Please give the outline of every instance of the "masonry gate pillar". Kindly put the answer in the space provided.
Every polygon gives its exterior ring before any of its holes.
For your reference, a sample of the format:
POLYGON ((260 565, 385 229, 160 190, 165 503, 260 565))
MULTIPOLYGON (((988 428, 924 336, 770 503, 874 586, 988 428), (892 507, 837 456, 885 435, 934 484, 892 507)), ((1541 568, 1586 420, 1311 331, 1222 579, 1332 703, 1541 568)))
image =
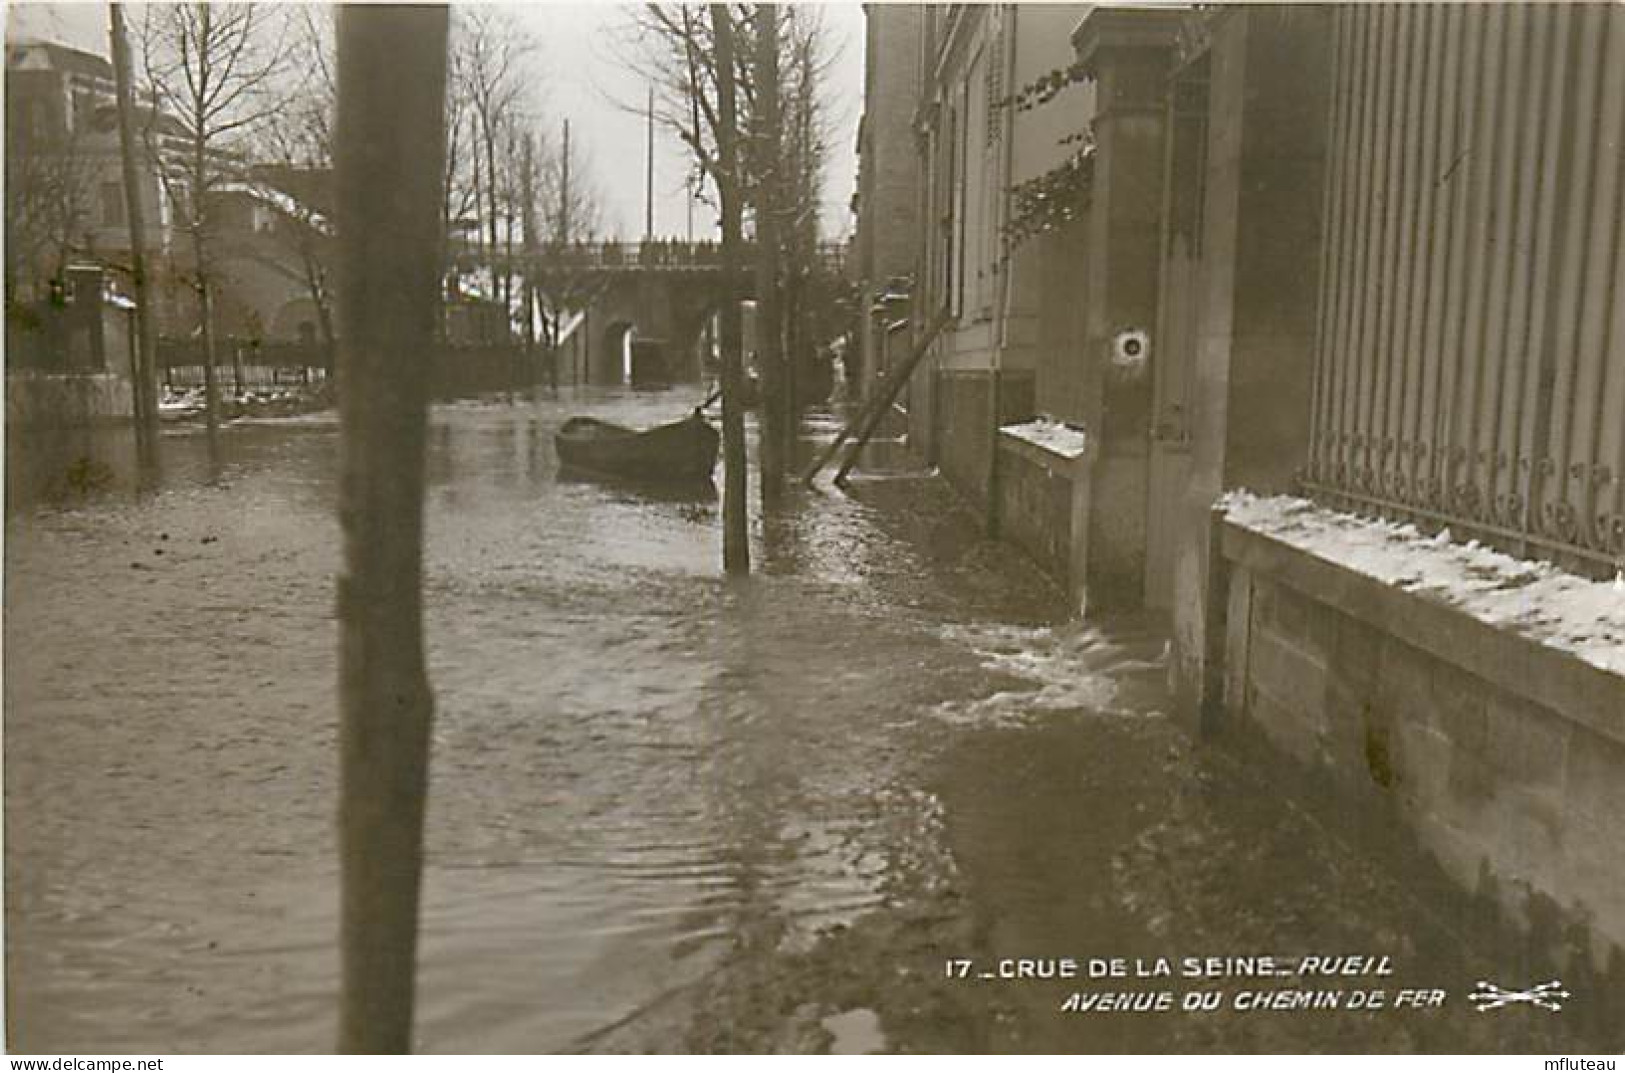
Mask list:
POLYGON ((1087 605, 1091 611, 1139 604, 1145 574, 1151 371, 1160 269, 1159 246, 1167 68, 1178 24, 1176 12, 1095 8, 1072 35, 1078 61, 1096 84, 1095 159, 1085 255, 1089 258, 1084 383, 1086 426, 1092 441, 1094 462, 1087 483, 1088 508, 1080 551, 1087 605))

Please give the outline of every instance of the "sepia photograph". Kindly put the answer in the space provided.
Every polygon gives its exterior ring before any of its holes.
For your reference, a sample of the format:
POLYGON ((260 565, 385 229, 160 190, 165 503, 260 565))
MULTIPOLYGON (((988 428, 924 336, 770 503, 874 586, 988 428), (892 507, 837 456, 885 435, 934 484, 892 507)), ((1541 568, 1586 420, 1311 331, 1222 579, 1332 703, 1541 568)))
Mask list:
POLYGON ((1526 1056, 1519 1069, 1612 1070, 1625 1046, 1625 3, 1609 2, 1164 3, 4 2, 3 1048, 13 1069, 147 1073, 261 1055, 1171 1055, 1202 1066, 1225 1056, 1526 1056))

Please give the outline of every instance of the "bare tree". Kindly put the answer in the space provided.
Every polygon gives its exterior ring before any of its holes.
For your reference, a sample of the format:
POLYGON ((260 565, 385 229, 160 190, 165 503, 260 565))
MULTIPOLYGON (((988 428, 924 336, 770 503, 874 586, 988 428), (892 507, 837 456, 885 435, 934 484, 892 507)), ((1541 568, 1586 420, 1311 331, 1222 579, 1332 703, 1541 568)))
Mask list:
POLYGON ((484 263, 491 268, 494 297, 511 311, 513 246, 518 219, 520 177, 526 132, 536 121, 533 92, 538 79, 539 45, 512 13, 495 6, 474 6, 459 10, 452 29, 452 94, 460 128, 466 116, 466 145, 472 167, 472 200, 478 217, 484 263))
MULTIPOLYGON (((619 41, 627 64, 645 72, 654 91, 654 119, 689 150, 696 173, 695 195, 704 202, 717 206, 715 181, 718 155, 715 133, 718 125, 718 68, 714 30, 709 7, 677 3, 648 3, 634 9, 619 41)), ((645 104, 641 101, 621 107, 643 114, 645 104)), ((744 75, 734 62, 735 87, 744 75)))
POLYGON ((713 135, 716 152, 713 169, 721 215, 723 272, 725 281, 721 331, 723 351, 723 437, 726 456, 724 514, 724 570, 731 575, 748 575, 750 567, 746 505, 744 436, 741 392, 740 309, 735 288, 741 262, 742 178, 739 162, 734 24, 727 4, 712 4, 707 8, 716 52, 716 102, 713 135))
POLYGON ((561 243, 593 240, 602 228, 603 196, 592 172, 591 163, 579 137, 572 137, 567 119, 557 150, 549 154, 542 175, 544 186, 542 192, 546 205, 546 232, 553 241, 561 243))
POLYGON ((20 124, 6 126, 5 197, 6 296, 9 302, 45 299, 41 286, 60 288, 68 260, 82 242, 89 219, 98 167, 85 146, 84 125, 89 117, 68 115, 61 130, 31 130, 20 124))
POLYGON ((724 569, 732 575, 750 572, 746 504, 740 311, 737 288, 744 255, 742 229, 746 183, 741 142, 749 57, 737 45, 739 16, 725 4, 698 5, 649 3, 635 10, 621 40, 629 61, 648 73, 652 90, 654 119, 678 138, 690 153, 697 173, 696 196, 703 201, 713 194, 721 222, 722 273, 725 285, 720 321, 724 479, 724 569))
POLYGON ((562 334, 565 317, 590 305, 605 279, 577 250, 578 244, 592 242, 601 230, 602 199, 578 137, 572 135, 570 121, 564 120, 556 150, 546 144, 534 146, 534 205, 530 208, 531 222, 526 225, 527 235, 535 234, 525 258, 536 283, 532 288, 546 327, 548 346, 554 349, 552 374, 556 379, 557 348, 563 344, 562 334))
POLYGON ((764 500, 773 498, 795 441, 795 363, 807 348, 809 297, 819 289, 809 284, 820 268, 817 230, 828 135, 824 112, 824 82, 830 60, 827 29, 817 10, 804 5, 730 5, 731 17, 746 45, 724 61, 718 58, 715 21, 696 5, 663 3, 642 5, 632 16, 621 40, 627 59, 649 73, 655 89, 655 118, 687 147, 695 160, 700 200, 710 200, 716 188, 720 91, 725 81, 736 90, 739 128, 750 135, 741 142, 739 181, 744 210, 750 213, 757 242, 758 359, 763 376, 762 480, 764 500))
POLYGON ((202 2, 146 6, 141 31, 146 88, 153 104, 146 132, 149 152, 157 165, 179 226, 191 239, 193 276, 205 372, 206 413, 210 428, 217 427, 219 406, 215 373, 216 349, 213 314, 211 201, 223 182, 241 175, 247 144, 280 103, 274 88, 283 65, 285 24, 282 10, 260 4, 202 2))
POLYGON ((788 420, 784 382, 781 221, 786 174, 780 126, 780 36, 778 7, 768 3, 756 5, 751 25, 754 40, 750 82, 755 89, 750 129, 747 173, 754 212, 756 245, 756 330, 757 364, 761 379, 760 483, 764 508, 778 503, 785 475, 786 424, 788 420))
POLYGON ((828 148, 833 132, 827 112, 827 75, 836 57, 821 8, 810 5, 788 6, 783 67, 783 137, 784 181, 781 187, 781 237, 784 244, 784 318, 786 330, 785 407, 790 417, 785 424, 787 457, 794 445, 794 418, 806 403, 799 373, 812 366, 814 340, 834 331, 835 309, 845 284, 821 256, 820 214, 827 177, 828 148))
POLYGON ((331 369, 336 345, 331 264, 333 253, 332 203, 333 133, 337 92, 332 19, 317 8, 292 8, 290 82, 281 93, 280 104, 264 125, 255 179, 277 207, 280 219, 274 233, 279 246, 293 260, 316 313, 316 325, 331 369))

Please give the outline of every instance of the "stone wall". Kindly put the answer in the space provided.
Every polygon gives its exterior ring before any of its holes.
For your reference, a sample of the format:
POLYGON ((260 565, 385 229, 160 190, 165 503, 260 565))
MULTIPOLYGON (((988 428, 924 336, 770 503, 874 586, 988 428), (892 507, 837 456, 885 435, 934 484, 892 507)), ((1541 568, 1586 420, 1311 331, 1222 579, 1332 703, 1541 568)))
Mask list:
POLYGON ((991 447, 994 425, 994 378, 990 370, 954 370, 939 372, 936 396, 936 434, 937 458, 941 473, 958 492, 973 504, 986 504, 991 483, 992 463, 991 447))
POLYGON ((1034 416, 1034 377, 1031 371, 998 371, 986 369, 939 370, 934 400, 936 461, 942 474, 985 520, 991 522, 995 506, 994 494, 995 448, 998 426, 1034 416))
POLYGON ((6 424, 13 427, 69 428, 104 422, 130 419, 134 412, 129 378, 110 373, 53 373, 28 370, 7 372, 5 384, 6 424))
POLYGON ((997 446, 995 519, 998 536, 1022 548, 1057 584, 1069 585, 1075 474, 1087 463, 1065 458, 1002 433, 997 446))
POLYGON ((921 9, 915 5, 877 5, 866 8, 865 87, 857 249, 860 277, 879 286, 890 276, 906 275, 914 269, 919 161, 915 151, 912 126, 919 80, 921 9))
POLYGON ((1224 669, 1225 723, 1256 731, 1329 787, 1344 821, 1406 828, 1461 888, 1492 899, 1521 930, 1555 918, 1601 968, 1625 949, 1625 856, 1612 851, 1625 824, 1625 681, 1563 652, 1226 523, 1220 541, 1226 605, 1222 611, 1224 669))

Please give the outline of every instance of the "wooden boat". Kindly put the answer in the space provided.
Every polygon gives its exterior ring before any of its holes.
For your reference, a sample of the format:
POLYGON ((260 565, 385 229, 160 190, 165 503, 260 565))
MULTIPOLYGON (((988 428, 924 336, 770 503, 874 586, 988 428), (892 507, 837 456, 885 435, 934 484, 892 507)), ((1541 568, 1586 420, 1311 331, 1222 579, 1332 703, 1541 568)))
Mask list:
POLYGON ((685 419, 641 431, 586 416, 568 419, 555 436, 555 444, 561 464, 570 469, 634 481, 661 483, 700 483, 709 481, 716 462, 720 436, 698 410, 685 419))

